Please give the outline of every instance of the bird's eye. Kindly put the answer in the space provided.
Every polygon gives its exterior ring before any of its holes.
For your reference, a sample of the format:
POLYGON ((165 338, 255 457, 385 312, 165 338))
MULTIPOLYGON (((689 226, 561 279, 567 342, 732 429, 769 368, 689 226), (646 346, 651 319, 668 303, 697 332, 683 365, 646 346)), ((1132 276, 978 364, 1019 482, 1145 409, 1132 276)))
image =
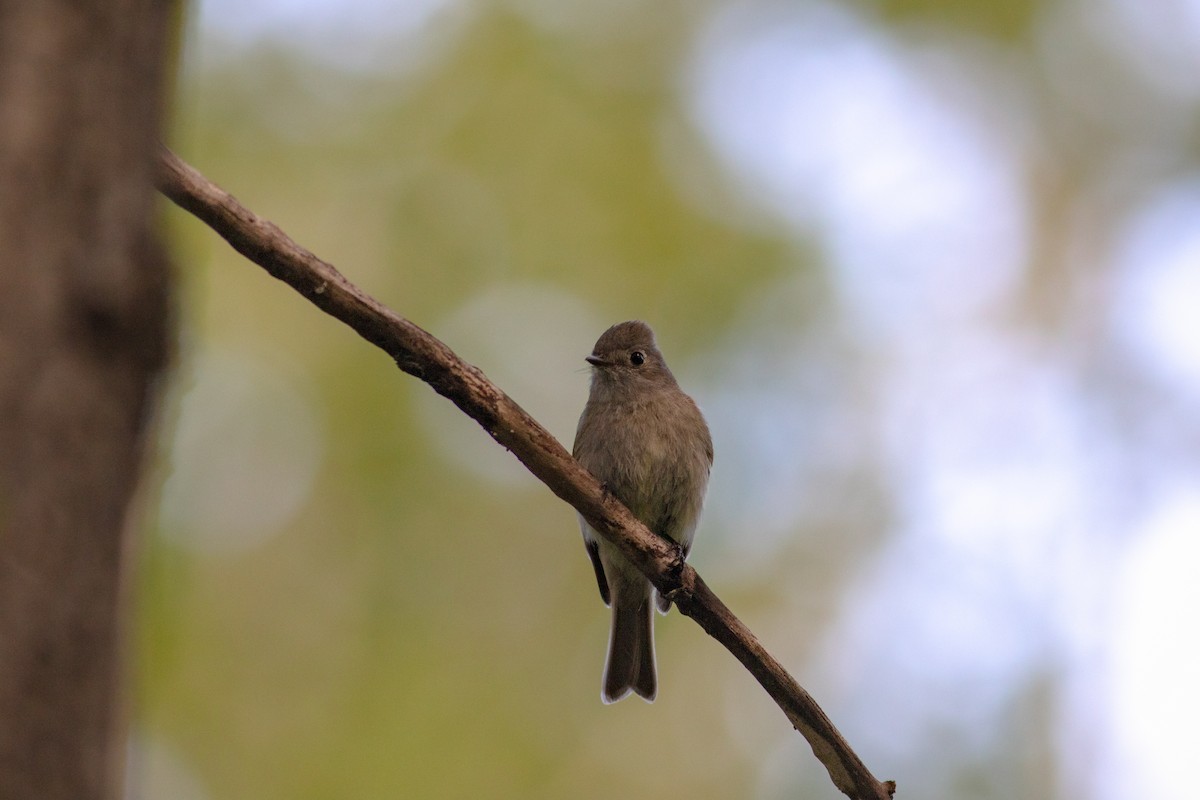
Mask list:
POLYGON ((632 365, 639 366, 643 364, 645 360, 645 356, 643 352, 634 350, 630 355, 630 361, 632 365))

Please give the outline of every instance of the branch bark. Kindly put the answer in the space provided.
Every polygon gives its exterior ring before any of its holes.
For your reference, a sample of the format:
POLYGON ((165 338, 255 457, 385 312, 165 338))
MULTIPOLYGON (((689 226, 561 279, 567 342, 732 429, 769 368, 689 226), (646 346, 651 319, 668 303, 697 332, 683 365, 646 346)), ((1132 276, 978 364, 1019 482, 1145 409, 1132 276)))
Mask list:
POLYGON ((559 497, 579 511, 599 533, 618 545, 658 588, 731 652, 751 672, 808 742, 839 790, 854 800, 886 800, 894 795, 895 783, 876 780, 819 706, 708 587, 673 543, 654 535, 572 458, 561 444, 477 368, 462 360, 438 339, 365 294, 329 264, 298 245, 274 225, 240 205, 238 201, 165 148, 160 153, 158 185, 161 192, 215 230, 238 251, 390 355, 402 370, 424 381, 475 420, 559 497))

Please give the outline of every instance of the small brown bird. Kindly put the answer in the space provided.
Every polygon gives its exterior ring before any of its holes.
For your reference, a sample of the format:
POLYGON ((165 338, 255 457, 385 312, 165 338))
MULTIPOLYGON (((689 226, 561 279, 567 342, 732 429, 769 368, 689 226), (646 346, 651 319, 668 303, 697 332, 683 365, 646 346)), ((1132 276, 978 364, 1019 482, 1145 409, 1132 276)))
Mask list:
MULTIPOLYGON (((587 360, 592 366, 590 393, 578 425, 572 454, 653 532, 677 542, 687 556, 700 515, 713 458, 713 446, 708 426, 694 401, 681 390, 657 346, 651 328, 641 321, 629 321, 612 326, 600 337, 587 360)), ((601 537, 580 517, 583 537, 596 574, 601 597, 613 609, 608 652, 601 697, 606 704, 618 701, 632 691, 652 703, 657 693, 652 608, 653 586, 614 546, 601 537)), ((665 615, 671 602, 658 595, 657 606, 665 615)))

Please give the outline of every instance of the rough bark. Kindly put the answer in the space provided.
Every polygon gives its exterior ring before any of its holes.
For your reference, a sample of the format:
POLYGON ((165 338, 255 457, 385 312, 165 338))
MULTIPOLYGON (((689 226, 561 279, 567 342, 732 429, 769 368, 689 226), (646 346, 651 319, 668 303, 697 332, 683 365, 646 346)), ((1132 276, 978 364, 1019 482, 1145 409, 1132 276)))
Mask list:
POLYGON ((124 758, 120 647, 126 536, 148 422, 167 350, 168 276, 154 230, 153 168, 165 77, 166 43, 176 15, 176 3, 151 0, 0 0, 0 797, 85 800, 119 797, 124 758))

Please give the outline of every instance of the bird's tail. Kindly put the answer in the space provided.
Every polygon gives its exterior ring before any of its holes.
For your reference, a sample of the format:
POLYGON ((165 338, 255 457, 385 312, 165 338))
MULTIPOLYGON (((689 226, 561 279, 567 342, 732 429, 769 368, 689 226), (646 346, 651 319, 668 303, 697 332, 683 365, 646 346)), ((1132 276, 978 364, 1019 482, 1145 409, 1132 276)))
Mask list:
POLYGON ((652 703, 657 694, 657 684, 653 636, 653 618, 650 587, 647 582, 644 587, 623 587, 626 591, 616 591, 612 600, 612 618, 609 642, 609 650, 605 668, 602 697, 604 703, 613 703, 623 698, 631 691, 652 703))

